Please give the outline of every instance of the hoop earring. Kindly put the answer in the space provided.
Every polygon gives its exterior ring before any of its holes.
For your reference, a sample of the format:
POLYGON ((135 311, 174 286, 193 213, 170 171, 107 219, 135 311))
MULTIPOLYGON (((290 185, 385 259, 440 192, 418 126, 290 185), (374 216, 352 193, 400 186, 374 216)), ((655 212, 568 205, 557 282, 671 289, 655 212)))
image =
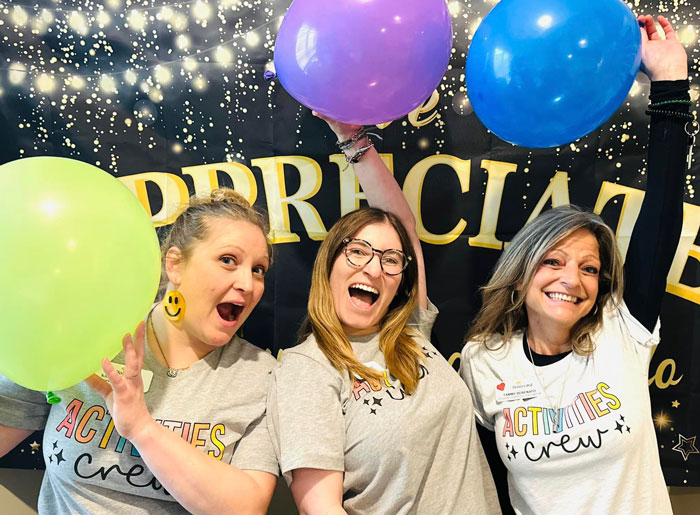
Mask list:
POLYGON ((185 313, 186 303, 184 298, 180 292, 176 290, 166 292, 162 305, 164 314, 164 315, 170 322, 178 322, 184 319, 185 313))
POLYGON ((511 303, 512 305, 516 305, 516 301, 515 297, 516 291, 515 289, 511 291, 510 300, 511 298, 511 303))
POLYGON ((595 317, 597 315, 599 307, 597 303, 594 305, 594 309, 591 315, 595 317))

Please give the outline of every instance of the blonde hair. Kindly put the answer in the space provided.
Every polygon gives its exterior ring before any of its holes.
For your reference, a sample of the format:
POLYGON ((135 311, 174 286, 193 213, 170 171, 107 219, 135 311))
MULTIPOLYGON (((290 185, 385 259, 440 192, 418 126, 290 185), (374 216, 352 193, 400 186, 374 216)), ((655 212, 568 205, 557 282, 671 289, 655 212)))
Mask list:
POLYGON ((194 196, 190 197, 188 206, 175 220, 161 245, 162 266, 160 286, 157 299, 160 300, 166 292, 168 281, 166 270, 166 254, 170 248, 175 247, 179 249, 185 261, 190 257, 193 247, 198 243, 206 239, 208 235, 210 220, 216 218, 247 221, 256 226, 260 229, 266 240, 271 264, 272 260, 272 247, 267 237, 269 230, 268 224, 265 216, 254 208, 250 204, 244 197, 232 189, 228 188, 214 189, 208 196, 194 196))
POLYGON ((515 331, 526 328, 528 324, 524 294, 529 288, 538 269, 548 252, 573 233, 582 229, 591 233, 598 240, 600 264, 598 294, 593 308, 572 327, 570 335, 573 351, 582 356, 590 355, 596 348, 591 336, 601 325, 605 306, 611 301, 617 305, 621 300, 623 291, 623 277, 622 260, 616 244, 615 235, 599 216, 573 206, 552 209, 542 214, 520 230, 500 257, 489 281, 481 290, 482 306, 465 340, 486 343, 497 334, 502 336, 499 348, 509 340, 515 331))
POLYGON ((415 333, 407 324, 417 302, 418 274, 415 252, 406 230, 395 215, 375 208, 365 208, 350 213, 342 217, 331 229, 319 249, 314 264, 308 304, 308 313, 299 332, 300 341, 312 333, 320 349, 338 371, 347 371, 351 379, 356 375, 366 380, 380 381, 383 377, 380 373, 358 361, 347 336, 344 332, 334 306, 329 278, 334 262, 343 249, 343 239, 356 235, 366 225, 386 223, 390 224, 398 234, 404 253, 410 258, 397 292, 380 324, 379 346, 384 355, 389 372, 400 381, 405 391, 410 394, 415 391, 418 383, 423 355, 420 347, 413 337, 415 333))

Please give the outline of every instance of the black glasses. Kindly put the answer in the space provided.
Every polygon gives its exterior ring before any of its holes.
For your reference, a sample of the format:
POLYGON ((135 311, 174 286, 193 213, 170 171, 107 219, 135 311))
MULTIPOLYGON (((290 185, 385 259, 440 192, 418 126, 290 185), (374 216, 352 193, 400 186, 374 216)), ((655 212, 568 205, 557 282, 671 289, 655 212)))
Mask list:
POLYGON ((401 251, 394 249, 379 250, 372 247, 370 243, 364 240, 356 238, 345 238, 343 242, 346 259, 349 264, 356 267, 362 267, 370 263, 376 253, 379 257, 380 266, 384 273, 392 276, 401 274, 412 258, 401 251))

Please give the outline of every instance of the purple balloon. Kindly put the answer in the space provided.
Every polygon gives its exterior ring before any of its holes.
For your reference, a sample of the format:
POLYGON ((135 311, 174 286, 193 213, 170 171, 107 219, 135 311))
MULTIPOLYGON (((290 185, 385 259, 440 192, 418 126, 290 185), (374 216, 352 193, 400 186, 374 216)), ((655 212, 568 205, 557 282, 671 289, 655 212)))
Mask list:
POLYGON ((452 30, 450 17, 445 0, 294 0, 282 23, 276 40, 274 58, 277 75, 284 88, 299 102, 323 115, 342 122, 367 125, 388 122, 403 116, 422 104, 437 87, 449 63, 452 45, 452 30))

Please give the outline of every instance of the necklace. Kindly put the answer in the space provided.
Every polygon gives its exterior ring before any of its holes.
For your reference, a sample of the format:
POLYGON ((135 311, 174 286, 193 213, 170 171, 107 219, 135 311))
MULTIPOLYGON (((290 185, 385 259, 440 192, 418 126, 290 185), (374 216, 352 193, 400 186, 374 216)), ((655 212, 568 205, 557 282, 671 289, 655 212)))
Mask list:
POLYGON ((151 330, 153 334, 156 343, 159 351, 165 362, 168 368, 167 372, 167 376, 171 378, 176 378, 181 369, 171 367, 163 351, 155 329, 152 317, 153 308, 149 313, 147 321, 147 325, 150 323, 151 330))
POLYGON ((553 432, 558 432, 558 430, 563 421, 562 418, 562 406, 561 406, 566 385, 566 381, 573 357, 569 356, 569 362, 565 371, 561 389, 558 400, 555 406, 547 392, 543 381, 538 374, 531 349, 527 341, 527 331, 523 331, 523 342, 528 351, 530 360, 537 380, 540 385, 545 396, 550 405, 550 409, 554 412, 552 419, 553 425, 553 432))

